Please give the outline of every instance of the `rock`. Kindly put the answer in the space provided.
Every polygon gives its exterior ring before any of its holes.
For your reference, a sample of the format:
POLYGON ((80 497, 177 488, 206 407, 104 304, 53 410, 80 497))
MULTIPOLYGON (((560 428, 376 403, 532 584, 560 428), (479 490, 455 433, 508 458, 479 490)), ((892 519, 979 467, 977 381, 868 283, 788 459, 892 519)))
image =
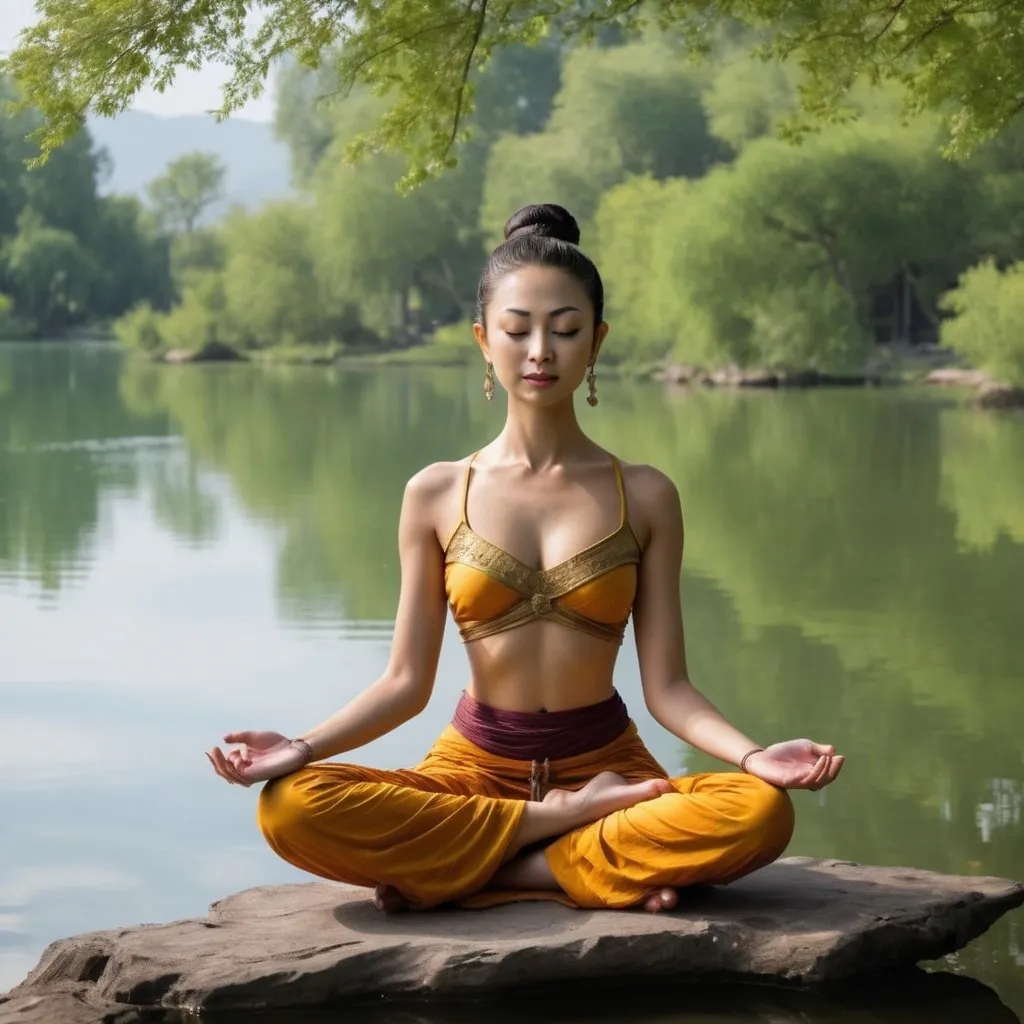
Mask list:
POLYGON ((172 349, 163 354, 161 361, 177 365, 189 363, 242 361, 245 357, 232 347, 219 342, 209 342, 196 349, 172 349))
POLYGON ((862 373, 854 374, 830 374, 812 370, 795 370, 789 371, 760 368, 743 369, 735 364, 708 372, 691 367, 666 367, 660 374, 657 379, 672 383, 682 383, 709 386, 760 389, 782 388, 847 387, 877 386, 883 384, 883 378, 877 374, 862 373))
POLYGON ((687 364, 668 364, 657 369, 653 375, 653 379, 662 382, 675 385, 681 385, 693 382, 702 372, 699 367, 687 364))
POLYGON ((771 388, 778 387, 780 383, 780 376, 772 371, 755 369, 743 372, 735 382, 738 386, 748 388, 771 388))
POLYGON ((933 370, 922 378, 922 383, 929 385, 941 386, 980 387, 989 381, 985 374, 977 370, 947 367, 933 370))
POLYGON ((360 1001, 483 998, 526 986, 618 984, 691 984, 710 981, 772 983, 808 988, 908 967, 959 949, 1024 900, 1024 886, 1006 879, 950 876, 910 869, 862 867, 848 862, 789 858, 727 887, 683 891, 679 909, 671 914, 570 910, 552 903, 520 903, 482 911, 446 909, 386 916, 374 909, 365 890, 321 882, 250 889, 215 903, 206 918, 92 933, 51 943, 31 975, 0 1004, 2 1024, 43 1024, 26 999, 61 999, 68 1024, 79 1024, 71 1012, 89 1006, 96 1020, 119 1024, 135 1018, 101 1015, 130 1007, 197 1007, 212 1010, 338 1006, 360 1001))
POLYGON ((1024 409, 1024 388, 1010 386, 990 382, 982 386, 974 398, 972 404, 976 407, 982 409, 1024 409))
MULTIPOLYGON (((895 978, 874 978, 870 985, 849 985, 825 991, 787 990, 765 986, 689 985, 683 996, 677 988, 650 985, 583 990, 565 986, 540 990, 528 987, 502 994, 501 1000, 428 1001, 395 1004, 382 1000, 362 1004, 345 1018, 336 1009, 204 1015, 209 1024, 335 1024, 351 1018, 362 1024, 481 1024, 516 1024, 538 1018, 546 1024, 615 1024, 642 1019, 650 1024, 680 1024, 683 1020, 705 1024, 821 1024, 963 1024, 1021 1024, 1017 1016, 992 989, 969 977, 920 970, 895 978)), ((197 1016, 184 1011, 122 1007, 98 1009, 67 995, 0 1004, 0 1022, 9 1024, 201 1024, 197 1016)))

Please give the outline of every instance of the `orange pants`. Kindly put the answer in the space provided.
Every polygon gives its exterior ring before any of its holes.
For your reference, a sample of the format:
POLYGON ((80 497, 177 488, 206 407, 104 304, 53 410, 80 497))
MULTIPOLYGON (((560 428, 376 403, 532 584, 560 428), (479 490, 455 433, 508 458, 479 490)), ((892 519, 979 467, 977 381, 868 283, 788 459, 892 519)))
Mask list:
MULTIPOLYGON (((290 863, 322 877, 361 886, 392 885, 414 906, 424 908, 452 901, 470 907, 526 899, 555 899, 570 906, 622 908, 639 904, 653 888, 730 882, 778 858, 791 838, 795 816, 788 794, 752 776, 739 773, 698 774, 671 779, 674 791, 616 812, 551 841, 545 848, 546 861, 563 892, 482 891, 504 860, 529 799, 531 762, 506 759, 485 752, 449 725, 416 770, 381 770, 330 762, 315 764, 266 784, 259 799, 258 823, 271 848, 290 863)), ((550 787, 577 790, 601 771, 615 771, 631 782, 667 777, 631 725, 611 744, 586 754, 550 762, 550 787)))

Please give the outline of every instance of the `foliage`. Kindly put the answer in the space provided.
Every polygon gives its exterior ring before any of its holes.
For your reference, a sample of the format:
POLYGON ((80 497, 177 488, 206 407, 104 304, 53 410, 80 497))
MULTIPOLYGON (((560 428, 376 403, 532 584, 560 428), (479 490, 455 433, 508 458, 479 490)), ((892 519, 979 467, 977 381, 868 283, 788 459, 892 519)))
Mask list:
POLYGON ((277 203, 268 205, 251 217, 234 219, 225 232, 226 260, 224 274, 225 312, 250 347, 264 347, 279 344, 327 342, 332 333, 313 263, 309 235, 311 224, 309 210, 296 204, 277 203))
POLYGON ((969 361, 990 373, 993 377, 1013 384, 1024 385, 1024 332, 1020 329, 1024 318, 1024 262, 1016 263, 1002 272, 990 261, 964 272, 957 287, 944 296, 942 307, 955 317, 944 322, 941 329, 942 341, 969 361))
POLYGON ((479 102, 471 121, 475 137, 457 143, 458 167, 404 195, 398 187, 406 168, 400 156, 379 150, 351 163, 351 145, 389 117, 395 102, 360 85, 344 95, 336 61, 310 71, 295 63, 286 68, 278 98, 277 130, 290 146, 300 196, 254 213, 235 211, 219 224, 202 227, 180 217, 168 244, 171 283, 182 306, 174 333, 178 340, 216 335, 251 348, 333 346, 345 351, 406 350, 430 338, 441 344, 472 311, 478 271, 509 213, 526 201, 562 201, 583 224, 583 244, 603 269, 614 333, 603 357, 635 367, 661 360, 828 371, 860 370, 878 341, 936 340, 943 294, 966 268, 991 256, 1003 263, 1024 259, 1024 131, 1010 130, 962 164, 945 160, 938 151, 943 128, 937 114, 903 123, 899 89, 856 82, 844 100, 861 120, 825 126, 795 147, 774 137, 779 125, 794 114, 809 74, 792 65, 765 64, 748 56, 757 39, 735 26, 709 34, 709 57, 698 70, 686 65, 684 47, 672 32, 627 34, 599 48, 565 48, 552 41, 503 49, 473 80, 479 102), (204 294, 214 303, 207 323, 199 316, 204 294))
POLYGON ((122 345, 129 349, 152 355, 163 351, 165 347, 164 339, 160 327, 161 320, 160 316, 147 301, 136 306, 117 320, 114 325, 115 336, 122 345))
POLYGON ((260 7, 262 21, 254 26, 247 17, 250 5, 236 0, 217 0, 183 7, 177 0, 94 0, 85 8, 58 0, 38 0, 39 19, 0 67, 19 79, 27 103, 43 112, 42 146, 48 153, 80 128, 87 109, 109 116, 125 109, 144 86, 165 90, 180 69, 223 60, 233 71, 223 92, 221 112, 226 115, 262 92, 272 64, 290 54, 304 66, 317 69, 328 54, 342 90, 356 84, 392 93, 394 99, 371 130, 353 143, 355 153, 398 147, 409 156, 412 181, 449 166, 474 106, 476 75, 504 45, 535 44, 556 28, 562 41, 588 41, 600 32, 633 31, 654 23, 677 30, 692 51, 704 49, 714 29, 730 19, 765 32, 760 54, 790 60, 801 69, 800 117, 790 124, 794 130, 844 115, 850 86, 860 78, 904 85, 907 110, 942 110, 951 149, 963 154, 1016 117, 1024 90, 1024 69, 1017 49, 1024 18, 1020 5, 991 0, 971 3, 927 0, 881 8, 872 0, 855 0, 837 7, 832 0, 661 0, 646 4, 617 0, 598 5, 578 0, 512 0, 497 6, 481 0, 393 0, 385 5, 341 0, 326 6, 305 0, 269 0, 260 7))
POLYGON ((47 226, 33 218, 27 218, 20 231, 6 246, 7 275, 18 302, 19 311, 28 316, 47 331, 58 331, 83 318, 82 313, 88 303, 93 269, 86 252, 76 237, 69 231, 47 226))
MULTIPOLYGON (((32 111, 0 118, 0 288, 12 302, 11 314, 28 335, 49 335, 83 323, 116 316, 143 299, 165 307, 172 299, 167 262, 167 245, 138 201, 130 197, 99 195, 107 159, 105 154, 95 150, 89 133, 83 129, 41 166, 29 171, 25 163, 36 150, 25 137, 40 120, 32 111)), ((0 103, 16 95, 9 82, 0 77, 0 103)))
POLYGON ((493 147, 488 164, 485 195, 481 209, 481 223, 493 244, 500 240, 500 228, 510 212, 542 195, 549 201, 563 203, 586 225, 605 191, 630 175, 647 174, 655 178, 698 177, 726 155, 726 148, 710 136, 695 74, 687 68, 675 43, 666 37, 654 37, 606 50, 579 49, 567 54, 552 114, 542 133, 502 136, 493 147))
POLYGON ((147 189, 150 202, 163 229, 170 233, 193 233, 201 216, 214 203, 222 197, 226 169, 216 156, 194 151, 172 160, 164 172, 150 183, 147 189))
POLYGON ((596 218, 599 255, 607 269, 612 314, 626 321, 643 358, 664 356, 705 365, 730 361, 786 368, 847 369, 862 364, 877 326, 873 319, 877 296, 896 278, 906 275, 919 302, 932 307, 940 291, 971 258, 972 198, 976 191, 974 173, 943 161, 934 150, 932 129, 925 122, 913 131, 885 122, 834 127, 808 140, 798 150, 766 136, 749 142, 732 165, 717 168, 696 182, 672 180, 661 186, 647 178, 630 180, 605 194, 596 218))

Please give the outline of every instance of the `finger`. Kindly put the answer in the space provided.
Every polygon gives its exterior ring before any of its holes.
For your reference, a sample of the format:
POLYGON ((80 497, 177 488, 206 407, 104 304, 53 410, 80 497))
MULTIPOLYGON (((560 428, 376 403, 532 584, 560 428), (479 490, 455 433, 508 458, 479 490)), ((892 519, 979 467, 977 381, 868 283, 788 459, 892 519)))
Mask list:
POLYGON ((835 780, 841 770, 845 760, 845 756, 841 755, 837 755, 831 759, 830 767, 826 777, 825 785, 829 784, 835 780))
POLYGON ((237 744, 242 743, 252 746, 254 733, 250 730, 239 731, 227 734, 222 738, 225 743, 237 744))
POLYGON ((213 767, 216 774, 230 783, 234 783, 234 780, 226 774, 212 754, 213 753, 207 751, 205 755, 213 767))
POLYGON ((821 757, 812 767, 808 774, 805 777, 804 786, 809 789, 817 789, 827 772, 829 761, 828 757, 821 757))
POLYGON ((235 780, 227 769, 225 760, 221 751, 215 746, 207 755, 214 767, 216 773, 230 783, 237 784, 235 780))
POLYGON ((235 769, 240 772, 246 767, 251 764, 251 759, 247 754, 247 747, 240 750, 232 750, 228 755, 228 760, 235 769))
POLYGON ((227 759, 218 747, 215 747, 211 753, 220 772, 228 780, 247 787, 249 784, 240 773, 238 769, 227 759))
POLYGON ((810 741, 810 748, 812 753, 818 756, 832 757, 835 753, 835 749, 833 745, 829 744, 825 745, 810 741))

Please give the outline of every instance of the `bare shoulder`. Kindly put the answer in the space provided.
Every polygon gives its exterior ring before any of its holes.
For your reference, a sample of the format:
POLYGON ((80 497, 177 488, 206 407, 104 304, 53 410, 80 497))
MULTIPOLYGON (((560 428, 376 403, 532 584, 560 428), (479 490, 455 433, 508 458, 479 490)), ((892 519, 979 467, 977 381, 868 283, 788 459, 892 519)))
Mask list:
POLYGON ((459 498, 469 458, 458 461, 432 463, 417 471, 406 483, 403 505, 403 515, 416 519, 425 525, 429 524, 439 534, 444 531, 438 528, 452 518, 453 511, 458 516, 459 498))
POLYGON ((669 476, 655 467, 647 464, 624 464, 623 470, 630 520, 641 546, 645 548, 654 534, 668 530, 674 532, 681 529, 682 513, 678 488, 669 476))
POLYGON ((623 472, 627 493, 631 508, 653 512, 678 509, 680 500, 678 489, 669 476, 650 464, 623 464, 623 472))
POLYGON ((415 473, 407 482, 405 490, 407 500, 419 503, 436 501, 445 497, 462 478, 468 460, 456 462, 438 462, 427 465, 415 473))

